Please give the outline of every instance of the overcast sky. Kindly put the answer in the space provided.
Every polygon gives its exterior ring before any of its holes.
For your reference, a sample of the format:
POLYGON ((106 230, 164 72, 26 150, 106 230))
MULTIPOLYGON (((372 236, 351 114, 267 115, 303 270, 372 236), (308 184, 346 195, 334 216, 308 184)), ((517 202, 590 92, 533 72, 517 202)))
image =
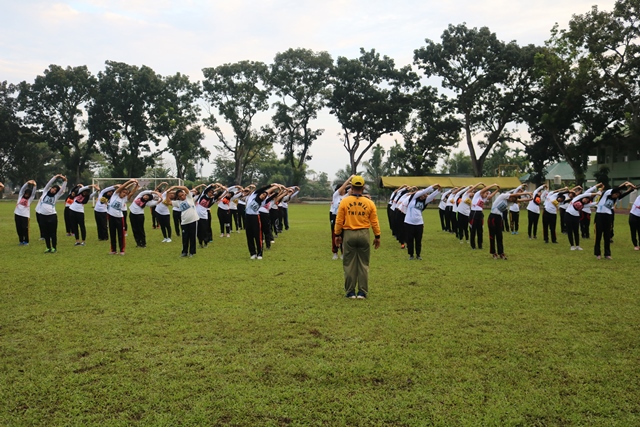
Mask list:
MULTIPOLYGON (((322 1, 288 0, 226 0, 86 0, 68 1, 0 0, 0 80, 12 83, 31 81, 53 63, 64 67, 86 65, 94 75, 103 69, 106 60, 149 66, 162 76, 182 72, 195 80, 202 80, 201 69, 244 60, 271 62, 276 53, 292 48, 304 48, 328 52, 333 56, 357 57, 362 46, 393 58, 398 66, 411 64, 414 49, 422 47, 426 38, 438 41, 447 25, 465 23, 470 27, 488 26, 503 41, 515 40, 520 44, 541 44, 548 38, 554 22, 565 28, 573 14, 584 14, 596 3, 601 10, 612 10, 614 0, 572 0, 474 0, 403 0, 389 1, 367 0, 326 0, 322 1)), ((327 172, 331 180, 336 171, 348 164, 348 156, 337 135, 340 130, 332 116, 324 113, 315 127, 325 129, 325 134, 312 146, 310 168, 318 172, 327 172)), ((218 140, 211 133, 207 133, 206 145, 212 151, 218 140)), ((394 137, 387 137, 382 144, 388 148, 394 137)))

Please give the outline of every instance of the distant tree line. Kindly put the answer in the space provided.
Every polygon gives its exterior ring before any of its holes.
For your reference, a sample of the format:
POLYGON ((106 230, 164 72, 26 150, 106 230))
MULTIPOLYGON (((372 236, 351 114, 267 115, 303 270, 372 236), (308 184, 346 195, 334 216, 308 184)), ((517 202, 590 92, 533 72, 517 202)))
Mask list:
POLYGON ((445 170, 452 173, 490 174, 505 173, 504 164, 542 179, 547 163, 562 158, 572 167, 579 185, 584 181, 589 156, 597 146, 635 142, 640 131, 640 94, 639 7, 632 0, 619 0, 611 11, 601 11, 595 6, 584 15, 574 15, 566 30, 555 26, 545 46, 521 45, 502 41, 487 28, 469 28, 464 24, 448 26, 438 41, 426 40, 424 45, 414 51, 414 66, 397 67, 391 58, 363 48, 357 58, 332 57, 327 53, 295 48, 277 54, 271 64, 247 60, 203 69, 203 81, 193 82, 183 74, 161 76, 148 67, 107 61, 104 70, 93 76, 86 66, 68 67, 52 65, 30 83, 0 83, 0 180, 19 183, 35 177, 41 183, 53 171, 64 171, 72 182, 85 181, 98 170, 105 176, 139 177, 160 166, 162 156, 170 156, 176 164, 174 176, 195 181, 202 163, 213 162, 215 179, 231 183, 281 181, 289 185, 304 185, 312 175, 328 183, 328 178, 307 168, 312 146, 325 130, 313 127, 320 111, 326 108, 341 126, 339 137, 349 158, 344 173, 365 173, 373 182, 383 175, 423 175, 432 172, 439 160, 445 159, 445 170), (218 139, 215 154, 203 147, 203 127, 212 131, 218 139), (377 143, 385 133, 402 136, 387 152, 377 143), (467 147, 469 161, 449 154, 461 142, 467 147), (440 80, 441 89, 422 84, 428 78, 440 80))

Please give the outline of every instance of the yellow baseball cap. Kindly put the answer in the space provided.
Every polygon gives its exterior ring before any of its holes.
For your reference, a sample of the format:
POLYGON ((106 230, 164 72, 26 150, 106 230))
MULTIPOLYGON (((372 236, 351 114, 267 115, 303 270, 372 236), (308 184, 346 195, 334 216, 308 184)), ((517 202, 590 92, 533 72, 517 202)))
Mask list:
POLYGON ((363 177, 358 175, 355 175, 351 180, 351 185, 355 187, 362 187, 365 185, 365 181, 363 177))

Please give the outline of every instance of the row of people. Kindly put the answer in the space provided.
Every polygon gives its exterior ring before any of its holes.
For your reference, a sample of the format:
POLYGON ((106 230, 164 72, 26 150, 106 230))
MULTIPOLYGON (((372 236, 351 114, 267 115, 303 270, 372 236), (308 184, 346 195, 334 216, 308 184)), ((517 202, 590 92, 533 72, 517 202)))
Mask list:
MULTIPOLYGON (((545 242, 557 243, 556 228, 558 214, 564 224, 571 250, 580 250, 580 235, 585 236, 584 225, 585 216, 589 222, 591 207, 596 207, 596 236, 594 254, 599 260, 602 256, 600 243, 604 243, 604 258, 611 259, 610 243, 613 232, 613 204, 637 188, 633 183, 627 182, 603 192, 603 185, 599 184, 585 191, 580 186, 549 191, 545 184, 531 193, 523 191, 524 185, 501 194, 497 185, 486 186, 482 183, 471 186, 453 188, 442 191, 439 206, 441 230, 455 234, 460 243, 469 242, 472 249, 483 249, 484 208, 489 200, 493 200, 488 222, 490 241, 490 252, 494 258, 505 258, 502 233, 510 229, 512 234, 518 234, 520 205, 526 203, 529 216, 529 239, 536 239, 538 219, 540 215, 540 206, 543 206, 543 232, 545 242)), ((422 225, 421 214, 417 215, 416 206, 410 205, 417 191, 422 195, 441 191, 437 185, 419 191, 414 187, 403 185, 394 191, 389 200, 387 211, 391 230, 403 249, 408 247, 410 259, 414 259, 414 249, 419 244, 416 240, 415 224, 422 225)), ((629 221, 634 249, 639 251, 640 231, 640 199, 631 208, 629 221)), ((421 210, 425 205, 418 203, 421 210)), ((421 257, 417 249, 416 257, 421 257)))
MULTIPOLYGON (((78 185, 71 189, 65 205, 64 217, 68 235, 74 235, 76 239, 75 246, 85 246, 86 230, 84 216, 84 205, 92 198, 98 196, 94 210, 99 240, 111 240, 111 253, 125 254, 125 239, 127 228, 127 212, 131 211, 129 217, 137 247, 146 247, 146 235, 144 229, 144 212, 146 207, 153 208, 159 218, 164 237, 163 242, 171 242, 170 212, 168 208, 171 204, 166 183, 154 190, 145 190, 134 196, 139 188, 138 180, 132 179, 121 185, 111 186, 101 190, 96 185, 86 186, 78 185), (131 207, 127 209, 127 204, 132 198, 131 207)), ((189 191, 196 196, 197 215, 200 224, 198 238, 201 248, 212 242, 211 218, 210 209, 215 202, 217 204, 221 235, 230 237, 233 218, 238 211, 242 212, 236 221, 236 231, 240 230, 246 214, 240 206, 244 207, 255 186, 244 188, 240 186, 225 187, 218 183, 207 185, 201 185, 189 191)), ((36 207, 36 215, 42 238, 46 244, 48 253, 57 251, 57 221, 56 203, 66 190, 67 180, 63 175, 55 175, 46 185, 36 207)), ((20 245, 29 245, 29 222, 31 215, 31 204, 35 198, 37 185, 35 181, 31 180, 23 185, 19 191, 17 204, 14 212, 16 227, 20 245)), ((266 214, 269 218, 269 237, 282 231, 282 227, 288 230, 288 201, 298 193, 299 187, 293 187, 278 192, 276 200, 267 206, 266 214)), ((182 223, 180 205, 173 205, 174 218, 182 223)), ((180 236, 180 226, 175 230, 180 236)))

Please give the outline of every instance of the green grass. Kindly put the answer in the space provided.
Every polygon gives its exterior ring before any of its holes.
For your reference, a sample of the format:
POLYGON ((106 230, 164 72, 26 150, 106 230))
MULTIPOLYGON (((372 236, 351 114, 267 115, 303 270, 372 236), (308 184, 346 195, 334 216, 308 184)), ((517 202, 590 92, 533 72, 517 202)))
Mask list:
POLYGON ((108 256, 108 244, 97 241, 92 209, 87 208, 87 247, 73 247, 73 238, 66 237, 60 220, 58 254, 45 254, 34 225, 30 247, 17 246, 11 203, 0 203, 0 254, 2 258, 0 295, 0 426, 110 425, 181 426, 223 425, 242 426, 556 426, 640 426, 640 331, 640 290, 637 277, 638 253, 631 250, 625 216, 619 216, 612 261, 596 261, 592 255, 592 241, 583 241, 584 252, 571 252, 563 234, 558 245, 544 245, 541 240, 529 241, 524 234, 504 236, 509 261, 493 261, 486 250, 473 251, 438 230, 436 210, 425 211, 424 261, 410 261, 392 240, 383 210, 382 247, 372 255, 368 301, 344 299, 341 262, 331 260, 327 205, 291 205, 291 229, 280 236, 262 261, 250 261, 244 234, 219 239, 191 259, 180 259, 180 243, 162 244, 160 230, 152 230, 147 214, 148 249, 135 249, 130 236, 126 257, 108 256))

